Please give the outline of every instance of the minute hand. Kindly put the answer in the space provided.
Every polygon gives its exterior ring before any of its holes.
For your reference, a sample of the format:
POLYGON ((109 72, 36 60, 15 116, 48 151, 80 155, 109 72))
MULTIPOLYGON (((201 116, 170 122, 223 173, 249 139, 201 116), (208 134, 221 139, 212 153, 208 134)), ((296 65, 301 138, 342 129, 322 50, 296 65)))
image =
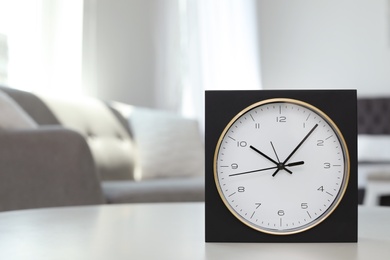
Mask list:
POLYGON ((283 165, 287 163, 287 162, 293 155, 301 146, 306 140, 313 132, 318 126, 318 124, 316 124, 303 139, 291 153, 285 160, 283 163, 283 165))
MULTIPOLYGON (((286 161, 282 162, 282 166, 284 166, 287 162, 300 147, 312 133, 315 129, 317 126, 318 128, 318 124, 316 124, 303 139, 291 153, 285 160, 286 161)), ((278 169, 272 174, 273 178, 280 170, 280 168, 276 168, 278 169)))

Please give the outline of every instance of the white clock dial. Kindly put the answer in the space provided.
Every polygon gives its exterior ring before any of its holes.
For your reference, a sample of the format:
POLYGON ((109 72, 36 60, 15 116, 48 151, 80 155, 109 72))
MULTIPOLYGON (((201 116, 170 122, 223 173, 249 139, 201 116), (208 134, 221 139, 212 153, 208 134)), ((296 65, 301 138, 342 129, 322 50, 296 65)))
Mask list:
POLYGON ((267 233, 285 235, 304 231, 317 225, 329 216, 337 206, 342 198, 347 186, 349 175, 349 155, 343 136, 331 119, 317 108, 297 100, 280 98, 262 101, 247 107, 231 120, 222 133, 216 148, 214 159, 214 171, 216 183, 219 193, 228 209, 241 221, 252 228, 267 233))

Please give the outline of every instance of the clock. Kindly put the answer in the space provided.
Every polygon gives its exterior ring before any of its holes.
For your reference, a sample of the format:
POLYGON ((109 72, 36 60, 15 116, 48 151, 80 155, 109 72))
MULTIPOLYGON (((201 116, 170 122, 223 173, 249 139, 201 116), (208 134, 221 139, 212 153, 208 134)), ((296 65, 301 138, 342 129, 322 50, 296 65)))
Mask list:
POLYGON ((356 92, 352 90, 339 91, 296 91, 219 91, 206 93, 206 146, 210 146, 207 153, 206 184, 206 222, 219 222, 217 226, 206 224, 206 240, 215 241, 283 242, 342 241, 349 242, 357 240, 357 203, 353 196, 356 192, 356 92), (338 229, 346 230, 345 224, 352 219, 347 234, 342 235, 338 229), (219 115, 208 117, 209 108, 214 115, 218 110, 219 115), (209 135, 213 135, 213 142, 209 144, 209 135), (216 205, 210 205, 214 199, 218 201, 216 205), (207 185, 210 178, 212 186, 207 185), (352 126, 346 127, 345 121, 352 126), (352 208, 349 214, 346 208, 352 208))

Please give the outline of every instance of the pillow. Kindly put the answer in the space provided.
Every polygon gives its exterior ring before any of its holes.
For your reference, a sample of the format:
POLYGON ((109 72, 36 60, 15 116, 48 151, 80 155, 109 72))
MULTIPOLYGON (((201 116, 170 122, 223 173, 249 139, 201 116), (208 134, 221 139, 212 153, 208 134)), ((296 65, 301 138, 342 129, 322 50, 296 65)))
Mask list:
POLYGON ((143 108, 134 108, 129 119, 129 121, 139 153, 139 157, 141 170, 137 179, 148 179, 161 178, 182 177, 201 176, 204 172, 204 145, 199 130, 199 126, 196 120, 189 119, 176 115, 172 113, 143 108))
POLYGON ((358 162, 390 162, 390 135, 358 135, 358 162))
POLYGON ((14 130, 15 129, 33 129, 39 127, 36 123, 17 103, 4 92, 0 91, 0 129, 14 130))
POLYGON ((96 98, 85 96, 75 96, 71 98, 53 95, 40 94, 39 96, 48 106, 59 120, 63 126, 70 128, 80 133, 86 138, 102 180, 133 180, 134 176, 134 169, 136 166, 136 152, 134 148, 134 143, 127 131, 117 119, 117 118, 111 111, 104 102, 96 98))

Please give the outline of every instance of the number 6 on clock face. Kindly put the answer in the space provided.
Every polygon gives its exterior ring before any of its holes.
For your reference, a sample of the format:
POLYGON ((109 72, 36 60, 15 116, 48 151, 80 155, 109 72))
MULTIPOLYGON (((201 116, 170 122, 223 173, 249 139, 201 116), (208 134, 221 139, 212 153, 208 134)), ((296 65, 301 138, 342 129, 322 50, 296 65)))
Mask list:
POLYGON ((226 206, 234 216, 249 227, 262 232, 278 235, 287 235, 305 231, 321 223, 335 210, 342 198, 347 187, 350 171, 350 163, 348 151, 344 138, 335 123, 323 112, 310 104, 295 99, 275 98, 262 101, 249 106, 235 116, 225 128, 220 137, 214 155, 214 177, 219 194, 226 206))

